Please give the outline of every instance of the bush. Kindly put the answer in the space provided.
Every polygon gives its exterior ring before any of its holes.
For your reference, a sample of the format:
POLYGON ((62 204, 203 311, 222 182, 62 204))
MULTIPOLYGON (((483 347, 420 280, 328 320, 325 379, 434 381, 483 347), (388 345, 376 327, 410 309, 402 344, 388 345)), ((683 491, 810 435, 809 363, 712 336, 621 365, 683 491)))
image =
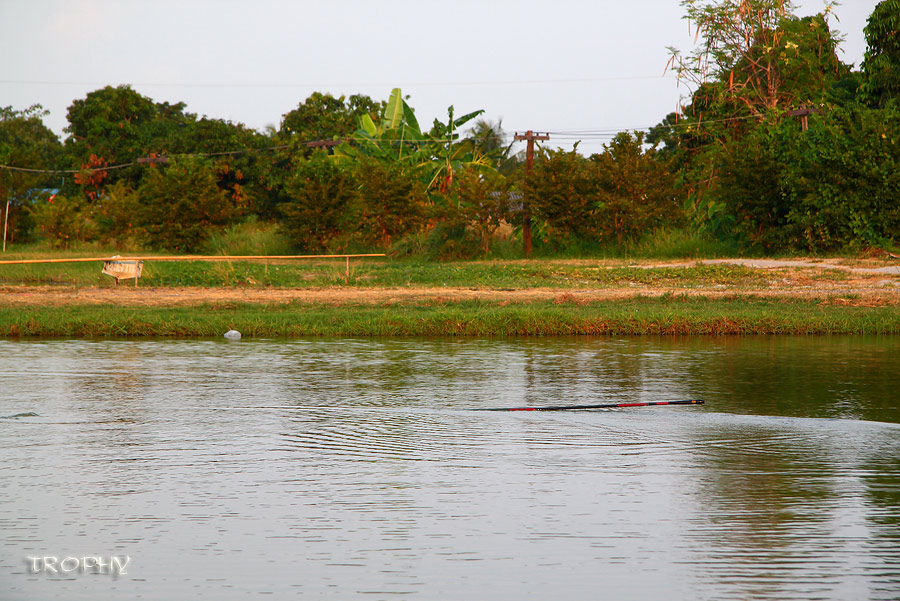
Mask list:
POLYGON ((320 252, 329 250, 344 233, 352 227, 354 221, 349 212, 356 194, 353 175, 342 167, 323 152, 316 152, 309 158, 297 158, 285 185, 285 193, 289 200, 278 205, 283 218, 282 223, 283 232, 304 252, 320 252))
POLYGON ((173 163, 164 169, 152 168, 146 172, 138 189, 140 208, 137 215, 140 226, 140 234, 145 244, 174 251, 195 252, 214 230, 231 222, 238 213, 224 191, 218 187, 215 169, 205 161, 197 159, 185 159, 173 163))
POLYGON ((41 233, 50 240, 52 246, 59 248, 68 248, 77 242, 84 241, 91 238, 94 231, 94 225, 90 218, 90 208, 86 201, 77 197, 55 196, 45 200, 39 200, 29 208, 36 226, 41 233))
POLYGON ((483 172, 467 169, 456 174, 455 182, 450 201, 455 202, 458 218, 471 232, 474 237, 479 240, 480 252, 485 255, 489 253, 491 238, 504 221, 510 218, 511 206, 510 185, 503 176, 495 172, 483 172))
POLYGON ((643 133, 621 133, 600 153, 587 160, 575 151, 546 151, 536 166, 526 188, 526 198, 536 217, 546 222, 548 237, 561 240, 574 238, 596 244, 614 242, 621 244, 665 223, 678 224, 683 220, 675 191, 675 175, 671 172, 668 161, 658 156, 653 150, 643 151, 643 133))
POLYGON ((895 106, 882 110, 859 108, 833 108, 811 119, 808 132, 801 132, 797 123, 790 119, 762 123, 742 138, 728 142, 719 156, 718 168, 719 176, 712 194, 734 216, 735 234, 744 245, 767 251, 790 249, 817 252, 829 251, 844 247, 890 246, 900 230, 900 207, 896 200, 900 195, 900 113, 895 106))
POLYGON ((394 240, 421 229, 425 224, 429 198, 423 182, 399 163, 382 161, 364 157, 356 163, 354 171, 355 181, 359 184, 356 192, 354 212, 357 217, 353 230, 355 238, 367 245, 389 248, 394 240))
POLYGON ((94 217, 97 228, 97 238, 103 243, 111 243, 120 248, 132 245, 138 235, 138 230, 141 224, 142 210, 139 194, 124 181, 120 181, 108 187, 106 193, 97 200, 94 206, 94 217))

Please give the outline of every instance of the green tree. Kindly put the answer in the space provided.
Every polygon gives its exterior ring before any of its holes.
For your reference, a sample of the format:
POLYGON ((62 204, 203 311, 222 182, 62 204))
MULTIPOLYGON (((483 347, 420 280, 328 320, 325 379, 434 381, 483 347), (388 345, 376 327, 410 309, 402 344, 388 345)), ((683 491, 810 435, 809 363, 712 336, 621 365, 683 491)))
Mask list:
POLYGON ((900 107, 890 105, 881 111, 858 107, 835 108, 810 120, 809 130, 801 134, 796 123, 785 121, 761 124, 746 136, 728 144, 717 165, 718 177, 708 195, 717 203, 721 203, 734 218, 733 233, 743 246, 772 252, 789 248, 815 252, 831 251, 845 247, 890 246, 895 245, 900 227, 900 174, 900 107))
POLYGON ((213 155, 209 159, 215 167, 218 187, 228 195, 232 203, 242 212, 251 212, 266 216, 273 216, 276 198, 266 185, 273 154, 262 150, 271 147, 271 139, 242 124, 225 120, 206 118, 194 119, 191 114, 191 120, 175 128, 168 138, 159 140, 157 152, 164 154, 190 154, 213 155))
POLYGON ((355 211, 356 219, 356 237, 368 245, 379 246, 387 250, 396 239, 424 227, 428 213, 429 197, 423 182, 400 163, 385 161, 364 156, 356 164, 354 170, 354 178, 357 183, 357 190, 355 211))
POLYGON ((524 189, 525 201, 531 208, 533 218, 544 224, 539 226, 546 234, 546 241, 553 241, 558 244, 572 238, 587 240, 597 240, 596 224, 593 215, 598 203, 600 191, 591 161, 578 153, 577 147, 570 151, 544 149, 535 162, 533 170, 524 189))
POLYGON ((91 239, 95 233, 90 213, 90 207, 85 199, 79 196, 69 197, 62 195, 40 198, 28 207, 38 231, 49 240, 51 245, 58 248, 69 248, 77 243, 91 239))
POLYGON ((359 126, 359 119, 366 114, 371 118, 377 118, 381 113, 384 103, 377 102, 365 95, 356 95, 335 97, 327 93, 314 92, 294 109, 283 116, 279 132, 282 139, 295 138, 302 142, 338 139, 352 134, 359 126))
MULTIPOLYGON (((274 202, 266 184, 266 173, 271 159, 257 152, 272 145, 270 138, 241 124, 219 119, 203 118, 185 111, 185 103, 158 103, 126 86, 113 87, 109 86, 89 93, 84 99, 74 101, 68 112, 69 125, 66 146, 73 165, 83 168, 93 167, 92 163, 112 165, 134 161, 142 156, 214 155, 218 186, 231 197, 232 202, 243 210, 253 210, 263 214, 271 213, 274 202)), ((145 172, 142 167, 135 167, 105 172, 108 176, 97 191, 102 193, 104 186, 123 179, 137 189, 145 172)))
POLYGON ((105 244, 113 244, 120 248, 127 248, 141 239, 141 224, 142 218, 146 218, 142 213, 142 204, 138 192, 125 181, 120 181, 109 186, 101 200, 93 205, 91 214, 94 223, 97 239, 105 244))
POLYGON ((787 229, 791 207, 781 180, 784 163, 790 154, 788 136, 798 137, 797 124, 788 122, 762 124, 740 137, 729 140, 715 155, 714 170, 717 178, 705 192, 702 217, 710 221, 721 220, 721 224, 710 224, 712 232, 736 237, 742 245, 769 252, 791 247, 791 237, 787 229))
POLYGON ((511 187, 509 181, 498 172, 487 172, 464 169, 458 175, 451 200, 455 200, 457 204, 456 217, 472 230, 479 241, 481 253, 487 255, 490 251, 490 243, 493 236, 505 220, 509 219, 511 210, 511 187))
POLYGON ((278 207, 282 217, 281 225, 285 233, 302 251, 319 252, 329 250, 355 225, 353 217, 349 212, 356 194, 354 179, 351 172, 332 159, 323 150, 312 154, 309 158, 295 157, 294 166, 284 187, 284 194, 288 199, 278 207))
POLYGON ((601 152, 586 159, 574 149, 570 152, 558 151, 544 151, 536 163, 526 191, 526 200, 530 202, 534 215, 545 223, 544 228, 552 239, 561 242, 571 239, 597 244, 614 242, 620 244, 668 223, 677 223, 682 218, 675 188, 675 175, 670 168, 670 162, 652 149, 644 150, 643 132, 631 133, 619 133, 601 152))
POLYGON ((206 160, 190 157, 171 161, 167 166, 148 168, 137 190, 140 204, 137 217, 141 241, 150 246, 183 252, 195 252, 215 229, 229 224, 240 213, 224 191, 219 188, 215 168, 206 160))
POLYGON ((452 185, 454 171, 465 167, 480 169, 491 169, 491 161, 477 150, 474 141, 460 138, 461 127, 484 112, 480 109, 456 118, 454 106, 448 107, 448 119, 446 123, 435 119, 431 130, 423 133, 414 112, 403 97, 400 89, 396 87, 385 105, 380 119, 377 123, 367 114, 360 118, 360 128, 353 135, 353 144, 345 143, 337 148, 335 155, 346 160, 351 160, 364 156, 402 163, 420 175, 429 190, 436 189, 445 193, 452 185))
POLYGON ((503 129, 501 118, 494 122, 486 119, 478 119, 469 132, 468 139, 473 143, 475 151, 478 155, 485 157, 499 172, 508 175, 514 171, 518 165, 517 157, 512 152, 512 145, 509 141, 509 137, 503 129))
POLYGON ((807 135, 797 136, 796 131, 784 133, 790 149, 782 155, 782 168, 777 175, 790 206, 787 233, 793 246, 804 250, 825 251, 844 247, 895 246, 900 235, 900 140, 900 107, 891 102, 884 110, 876 110, 854 107, 838 109, 811 123, 807 135))
POLYGON ((726 115, 740 112, 760 116, 769 110, 802 102, 817 102, 823 100, 833 81, 841 78, 849 69, 837 59, 836 49, 840 39, 827 25, 835 3, 827 2, 824 12, 814 16, 802 18, 795 17, 795 4, 790 0, 682 0, 687 19, 696 26, 697 36, 703 40, 699 47, 686 58, 674 48, 670 63, 676 70, 680 79, 702 93, 694 98, 726 115))
POLYGON ((591 156, 599 186, 596 201, 597 205, 592 214, 600 241, 609 241, 614 238, 619 245, 627 239, 633 239, 665 224, 675 224, 680 220, 681 214, 675 191, 675 175, 669 170, 669 163, 665 158, 658 156, 654 149, 643 150, 644 139, 642 132, 631 133, 618 133, 602 153, 591 156))
POLYGON ((59 182, 52 178, 52 174, 42 173, 38 171, 56 168, 61 154, 61 144, 57 136, 43 124, 42 118, 48 114, 39 104, 22 111, 15 110, 10 107, 0 107, 0 165, 6 166, 0 169, 0 217, 0 230, 5 230, 4 249, 6 241, 15 241, 28 234, 28 212, 24 210, 37 189, 53 186, 59 182))
POLYGON ((865 30, 867 48, 862 66, 864 75, 863 90, 866 97, 873 106, 883 107, 889 99, 900 97, 900 0, 883 0, 878 4, 868 20, 865 30))
MULTIPOLYGON (((92 153, 111 164, 131 162, 147 150, 147 142, 153 121, 157 118, 159 107, 150 99, 141 95, 128 85, 115 87, 109 86, 89 93, 84 99, 74 100, 67 113, 68 125, 65 131, 71 135, 66 142, 68 150, 77 162, 84 163, 92 153)), ((166 106, 169 113, 179 115, 183 112, 184 104, 166 106)))

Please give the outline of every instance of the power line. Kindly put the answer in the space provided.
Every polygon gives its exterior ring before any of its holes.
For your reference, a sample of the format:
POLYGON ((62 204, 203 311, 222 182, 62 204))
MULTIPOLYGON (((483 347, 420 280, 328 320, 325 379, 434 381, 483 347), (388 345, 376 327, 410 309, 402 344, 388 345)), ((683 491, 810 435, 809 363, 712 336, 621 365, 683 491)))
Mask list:
MULTIPOLYGON (((299 141, 289 144, 276 145, 262 148, 249 148, 211 153, 188 153, 165 155, 157 158, 211 158, 225 156, 232 156, 290 149, 295 146, 317 147, 328 141, 330 146, 342 142, 352 143, 357 140, 321 140, 299 141)), ((610 140, 620 133, 631 131, 649 131, 653 126, 647 127, 597 129, 549 130, 545 132, 563 141, 581 140, 590 141, 610 140)), ((132 161, 113 165, 86 169, 34 169, 0 164, 0 170, 15 172, 42 174, 76 174, 85 171, 109 171, 147 164, 153 162, 162 162, 141 157, 132 161)), ((505 136, 484 136, 467 138, 413 138, 390 140, 365 139, 366 143, 378 146, 397 146, 403 144, 418 144, 431 143, 446 144, 492 140, 503 140, 505 136)), ((662 125, 663 128, 676 129, 698 127, 708 124, 747 120, 757 118, 754 116, 737 117, 662 125)))
MULTIPOLYGON (((513 80, 493 80, 442 82, 429 81, 421 82, 404 82, 403 86, 422 87, 483 86, 490 85, 521 85, 610 82, 649 80, 660 80, 671 78, 664 74, 663 76, 655 75, 620 76, 513 80)), ((133 82, 126 84, 137 87, 202 88, 266 88, 270 89, 285 88, 320 88, 381 87, 388 86, 397 87, 395 82, 342 83, 338 82, 326 83, 276 83, 272 82, 250 83, 187 83, 165 82, 133 82)), ((20 80, 0 80, 0 84, 15 85, 80 86, 107 86, 110 82, 84 81, 20 80)))

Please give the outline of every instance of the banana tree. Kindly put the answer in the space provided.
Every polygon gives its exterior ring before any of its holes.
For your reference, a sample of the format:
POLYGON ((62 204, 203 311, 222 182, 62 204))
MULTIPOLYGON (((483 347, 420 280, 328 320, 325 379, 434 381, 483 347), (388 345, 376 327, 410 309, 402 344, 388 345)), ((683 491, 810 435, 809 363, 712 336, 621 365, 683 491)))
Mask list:
POLYGON ((449 107, 447 124, 436 119, 430 132, 422 132, 413 110, 403 98, 400 88, 395 88, 386 104, 380 121, 376 124, 369 115, 363 115, 359 120, 360 127, 352 136, 352 140, 337 147, 335 154, 338 158, 355 158, 361 156, 369 156, 400 163, 419 174, 427 183, 428 188, 445 191, 452 185, 453 172, 463 167, 488 170, 493 170, 491 162, 471 140, 460 140, 459 131, 464 124, 482 114, 482 110, 475 111, 458 118, 454 117, 454 107, 449 107))

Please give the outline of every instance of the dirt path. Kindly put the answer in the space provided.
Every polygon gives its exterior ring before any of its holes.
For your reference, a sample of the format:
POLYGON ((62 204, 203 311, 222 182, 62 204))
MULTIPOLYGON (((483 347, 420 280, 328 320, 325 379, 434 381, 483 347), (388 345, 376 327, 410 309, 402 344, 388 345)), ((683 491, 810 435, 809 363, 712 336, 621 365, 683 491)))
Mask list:
MULTIPOLYGON (((352 288, 348 287, 320 288, 153 288, 124 285, 114 288, 79 288, 67 286, 0 286, 0 306, 51 306, 112 304, 130 306, 194 306, 207 303, 254 303, 275 304, 295 301, 330 304, 386 304, 439 303, 472 300, 495 302, 523 302, 544 300, 585 303, 593 301, 625 299, 640 296, 661 296, 669 294, 718 298, 737 295, 759 297, 820 299, 824 302, 867 306, 900 305, 900 266, 875 261, 847 263, 837 259, 809 260, 715 259, 701 262, 707 264, 731 263, 766 271, 766 285, 751 289, 731 287, 719 284, 662 287, 639 285, 587 289, 537 288, 510 290, 459 288, 352 288), (818 278, 809 276, 836 269, 844 270, 852 275, 848 278, 818 278)), ((640 263, 634 267, 684 267, 696 265, 697 261, 672 263, 640 263)))
MULTIPOLYGON (((698 262, 709 265, 720 264, 734 264, 759 269, 778 269, 801 268, 846 271, 853 274, 868 275, 900 276, 900 265, 885 265, 875 266, 882 262, 866 261, 856 265, 847 264, 845 259, 803 260, 763 259, 709 259, 698 262)), ((695 263, 673 263, 668 266, 685 266, 695 263)))

